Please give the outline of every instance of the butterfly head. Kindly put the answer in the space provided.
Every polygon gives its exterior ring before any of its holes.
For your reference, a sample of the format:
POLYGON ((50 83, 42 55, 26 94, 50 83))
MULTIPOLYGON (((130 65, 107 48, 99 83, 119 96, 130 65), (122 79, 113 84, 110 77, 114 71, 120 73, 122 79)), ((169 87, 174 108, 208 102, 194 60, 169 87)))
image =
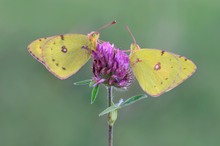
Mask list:
POLYGON ((96 40, 98 40, 100 35, 99 32, 95 31, 94 33, 94 31, 90 33, 89 32, 88 36, 91 41, 96 42, 98 41, 96 40))
POLYGON ((88 34, 88 38, 89 38, 91 45, 92 47, 93 45, 93 47, 89 49, 94 50, 95 50, 96 46, 97 46, 97 42, 99 38, 100 34, 96 31, 94 32, 92 32, 88 34))
POLYGON ((139 44, 138 46, 136 43, 133 43, 133 45, 132 43, 130 47, 131 53, 135 53, 136 51, 140 50, 139 44))
POLYGON ((140 47, 137 45, 136 40, 134 36, 128 26, 126 26, 126 28, 130 34, 132 38, 134 43, 131 44, 130 49, 131 53, 135 53, 136 51, 140 50, 140 47))

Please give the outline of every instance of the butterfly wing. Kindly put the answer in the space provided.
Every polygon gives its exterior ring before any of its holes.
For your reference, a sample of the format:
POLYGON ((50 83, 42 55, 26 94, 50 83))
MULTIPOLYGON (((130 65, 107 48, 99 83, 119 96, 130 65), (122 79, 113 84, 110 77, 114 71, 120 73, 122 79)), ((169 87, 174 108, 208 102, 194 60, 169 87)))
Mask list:
POLYGON ((173 85, 179 74, 181 69, 181 66, 177 56, 176 56, 172 54, 161 50, 153 49, 140 49, 130 54, 130 60, 131 66, 136 77, 142 89, 150 95, 155 97, 160 95, 170 89, 171 85, 173 85))
POLYGON ((174 88, 184 81, 188 78, 194 73, 195 73, 196 69, 196 65, 190 60, 187 58, 183 56, 177 55, 175 55, 178 59, 181 65, 181 70, 177 78, 173 84, 169 87, 168 91, 174 88))
POLYGON ((89 59, 91 55, 91 50, 89 49, 94 49, 94 47, 88 37, 89 36, 78 34, 64 34, 66 35, 62 35, 54 37, 46 42, 43 48, 42 56, 45 63, 46 68, 57 77, 60 79, 65 79, 77 72, 89 59))
POLYGON ((49 37, 47 38, 40 38, 34 41, 28 46, 28 50, 31 55, 37 60, 41 63, 44 64, 43 58, 42 55, 42 50, 43 46, 45 43, 46 42, 53 37, 49 37))

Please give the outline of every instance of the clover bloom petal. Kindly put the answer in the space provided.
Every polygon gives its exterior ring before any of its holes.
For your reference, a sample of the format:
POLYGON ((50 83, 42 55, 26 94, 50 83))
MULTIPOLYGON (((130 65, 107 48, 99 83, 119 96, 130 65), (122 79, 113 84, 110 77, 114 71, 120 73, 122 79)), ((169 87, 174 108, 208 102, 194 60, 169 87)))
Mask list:
POLYGON ((122 51, 118 48, 116 49, 113 45, 108 42, 104 42, 102 43, 98 43, 96 48, 97 49, 92 52, 93 60, 93 72, 94 76, 93 78, 97 85, 98 84, 102 83, 109 86, 114 86, 118 88, 124 88, 128 87, 132 83, 133 77, 129 62, 129 56, 122 51))

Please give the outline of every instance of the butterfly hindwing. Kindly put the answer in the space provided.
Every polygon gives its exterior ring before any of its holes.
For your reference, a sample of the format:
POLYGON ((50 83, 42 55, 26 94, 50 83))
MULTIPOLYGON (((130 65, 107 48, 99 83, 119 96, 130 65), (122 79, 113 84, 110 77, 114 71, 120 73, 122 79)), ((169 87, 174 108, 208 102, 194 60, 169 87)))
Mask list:
POLYGON ((52 38, 53 37, 49 37, 45 38, 40 38, 34 41, 28 46, 28 50, 31 55, 37 60, 41 63, 44 64, 43 58, 42 55, 42 50, 43 46, 46 42, 52 38))
POLYGON ((167 91, 177 78, 180 71, 181 70, 180 63, 175 55, 172 54, 161 50, 153 49, 141 49, 136 51, 130 55, 130 62, 134 73, 140 85, 145 92, 152 96, 158 96, 167 91))
POLYGON ((196 66, 192 61, 187 58, 183 56, 177 55, 175 55, 178 59, 181 65, 181 71, 180 71, 178 76, 174 83, 170 86, 168 90, 170 90, 174 88, 184 81, 192 75, 196 70, 196 66))

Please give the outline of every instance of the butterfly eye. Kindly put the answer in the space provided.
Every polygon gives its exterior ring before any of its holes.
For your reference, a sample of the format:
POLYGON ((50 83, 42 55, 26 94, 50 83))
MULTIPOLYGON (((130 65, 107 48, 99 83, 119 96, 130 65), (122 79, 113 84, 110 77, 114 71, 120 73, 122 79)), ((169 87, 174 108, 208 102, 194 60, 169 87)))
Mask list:
POLYGON ((94 33, 92 35, 93 37, 97 37, 95 36, 98 34, 94 33))
POLYGON ((98 38, 99 37, 99 33, 98 32, 94 32, 92 36, 95 38, 98 38))

